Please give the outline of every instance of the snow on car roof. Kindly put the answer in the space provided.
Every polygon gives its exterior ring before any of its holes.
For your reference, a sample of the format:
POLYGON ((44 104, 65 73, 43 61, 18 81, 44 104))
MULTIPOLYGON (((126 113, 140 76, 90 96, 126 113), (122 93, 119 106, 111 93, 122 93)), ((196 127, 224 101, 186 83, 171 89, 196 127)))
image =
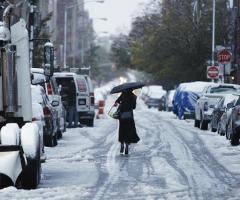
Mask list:
POLYGON ((157 90, 163 90, 163 87, 160 85, 149 85, 148 88, 150 91, 157 90))
POLYGON ((181 90, 186 91, 200 93, 202 93, 205 88, 205 87, 216 83, 209 82, 197 81, 195 82, 181 83, 179 86, 181 90))
POLYGON ((167 92, 164 90, 159 90, 157 91, 150 91, 149 96, 149 97, 154 98, 161 98, 166 95, 167 92))
POLYGON ((32 102, 35 103, 42 103, 43 101, 42 94, 43 88, 39 85, 31 85, 32 102))
POLYGON ((44 70, 41 68, 31 68, 31 72, 42 73, 44 73, 44 70))

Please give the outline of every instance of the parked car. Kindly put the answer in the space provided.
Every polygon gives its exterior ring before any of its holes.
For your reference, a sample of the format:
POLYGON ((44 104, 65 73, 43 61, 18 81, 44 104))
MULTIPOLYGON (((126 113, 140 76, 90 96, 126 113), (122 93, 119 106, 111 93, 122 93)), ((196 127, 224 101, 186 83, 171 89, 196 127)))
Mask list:
POLYGON ((216 132, 218 129, 219 123, 224 112, 225 113, 227 110, 227 106, 228 104, 236 101, 238 97, 238 96, 231 94, 225 94, 215 106, 214 110, 213 110, 211 122, 210 121, 211 126, 211 130, 212 132, 216 132))
POLYGON ((54 78, 56 79, 57 85, 61 87, 61 93, 60 93, 66 105, 68 104, 67 93, 68 90, 75 90, 76 96, 76 109, 78 113, 80 123, 84 123, 89 126, 93 126, 94 120, 94 112, 92 112, 91 107, 93 106, 91 101, 89 97, 90 93, 87 82, 84 76, 83 75, 79 75, 75 73, 66 72, 63 72, 59 73, 54 73, 54 78), (75 84, 75 88, 71 88, 71 83, 75 84))
POLYGON ((166 99, 167 103, 166 102, 167 105, 167 111, 172 111, 173 109, 173 98, 176 90, 171 90, 167 92, 167 101, 166 99))
POLYGON ((58 86, 54 77, 52 77, 48 80, 46 80, 46 76, 44 76, 44 72, 43 69, 37 68, 32 68, 31 71, 33 75, 33 78, 32 83, 41 83, 38 85, 41 85, 44 89, 50 101, 50 103, 54 101, 56 102, 56 101, 60 102, 58 106, 54 106, 53 108, 57 113, 57 132, 58 138, 61 138, 62 137, 62 133, 66 131, 66 111, 63 105, 62 100, 60 94, 60 90, 61 90, 58 86))
POLYGON ((225 121, 226 125, 226 138, 230 140, 231 145, 236 146, 234 145, 239 145, 240 133, 240 96, 238 93, 238 99, 234 102, 228 103, 228 105, 227 106, 229 111, 227 112, 226 113, 225 121))
POLYGON ((57 145, 57 135, 58 125, 57 127, 58 114, 56 110, 52 108, 58 106, 59 101, 54 101, 50 102, 50 101, 44 90, 41 86, 32 86, 31 91, 32 91, 33 103, 36 103, 42 106, 42 110, 44 119, 43 133, 43 137, 44 145, 52 147, 57 145))
POLYGON ((159 90, 155 91, 152 91, 148 93, 148 96, 146 102, 145 102, 149 109, 150 108, 157 108, 161 111, 162 110, 166 110, 166 91, 164 90, 159 90))
POLYGON ((195 109, 195 124, 194 122, 195 127, 198 127, 202 129, 202 130, 206 130, 208 127, 208 123, 209 123, 211 119, 211 116, 209 115, 207 115, 204 117, 205 110, 209 108, 207 107, 212 104, 208 102, 217 97, 218 95, 220 99, 224 94, 231 94, 235 93, 239 91, 240 87, 239 85, 229 84, 219 84, 213 83, 213 84, 206 87, 202 95, 197 101, 195 109), (210 117, 210 118, 204 118, 206 117, 210 117))
POLYGON ((173 106, 173 111, 179 119, 194 119, 196 103, 199 97, 201 96, 204 89, 207 85, 212 84, 208 82, 204 82, 196 81, 197 82, 182 83, 179 85, 174 94, 173 101, 172 100, 173 106))
POLYGON ((40 158, 41 162, 45 162, 46 158, 44 151, 44 146, 43 133, 44 135, 43 131, 45 124, 43 110, 42 106, 39 102, 41 102, 41 97, 39 101, 39 95, 34 95, 37 94, 39 90, 41 90, 40 86, 33 86, 32 84, 31 88, 32 100, 32 122, 36 123, 38 125, 40 136, 40 147, 41 151, 40 154, 40 158))
POLYGON ((149 89, 148 86, 144 86, 141 90, 140 97, 144 102, 146 101, 148 90, 149 89))

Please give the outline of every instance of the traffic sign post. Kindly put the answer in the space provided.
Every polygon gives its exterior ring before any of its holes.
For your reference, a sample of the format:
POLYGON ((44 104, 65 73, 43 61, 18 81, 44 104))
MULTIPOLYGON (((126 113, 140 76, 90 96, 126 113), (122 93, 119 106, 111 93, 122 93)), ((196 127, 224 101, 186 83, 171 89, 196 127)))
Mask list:
POLYGON ((226 49, 224 49, 220 51, 217 56, 218 60, 219 63, 224 64, 225 64, 231 61, 232 54, 231 53, 231 52, 226 49))
POLYGON ((207 69, 207 78, 210 79, 218 79, 219 77, 219 67, 217 66, 208 66, 207 69))
POLYGON ((226 74, 225 71, 226 71, 225 69, 225 65, 229 63, 230 61, 231 63, 232 54, 229 50, 225 49, 222 50, 218 52, 220 53, 217 54, 218 62, 222 64, 223 66, 223 82, 224 82, 226 74))

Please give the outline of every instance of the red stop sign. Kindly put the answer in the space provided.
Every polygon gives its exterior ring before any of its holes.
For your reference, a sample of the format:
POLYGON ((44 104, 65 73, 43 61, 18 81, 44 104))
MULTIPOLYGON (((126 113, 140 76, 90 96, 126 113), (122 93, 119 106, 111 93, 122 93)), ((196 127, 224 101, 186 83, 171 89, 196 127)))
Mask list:
POLYGON ((231 52, 225 49, 224 49, 220 51, 217 56, 218 58, 218 62, 223 64, 231 61, 231 56, 232 56, 231 52))
POLYGON ((216 66, 209 66, 207 69, 207 77, 211 79, 215 79, 219 77, 219 68, 216 66))

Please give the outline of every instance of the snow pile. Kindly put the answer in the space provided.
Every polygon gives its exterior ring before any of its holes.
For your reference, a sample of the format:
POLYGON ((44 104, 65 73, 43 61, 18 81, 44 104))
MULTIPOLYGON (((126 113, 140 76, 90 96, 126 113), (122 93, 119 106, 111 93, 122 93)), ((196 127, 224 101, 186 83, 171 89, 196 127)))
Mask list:
POLYGON ((40 147, 38 146, 40 145, 39 140, 39 128, 37 124, 35 123, 26 123, 21 129, 21 142, 24 152, 25 153, 27 157, 31 158, 35 158, 38 150, 39 150, 40 147))
POLYGON ((9 123, 2 127, 1 132, 1 144, 4 145, 19 145, 20 131, 20 130, 17 124, 13 123, 9 123))

